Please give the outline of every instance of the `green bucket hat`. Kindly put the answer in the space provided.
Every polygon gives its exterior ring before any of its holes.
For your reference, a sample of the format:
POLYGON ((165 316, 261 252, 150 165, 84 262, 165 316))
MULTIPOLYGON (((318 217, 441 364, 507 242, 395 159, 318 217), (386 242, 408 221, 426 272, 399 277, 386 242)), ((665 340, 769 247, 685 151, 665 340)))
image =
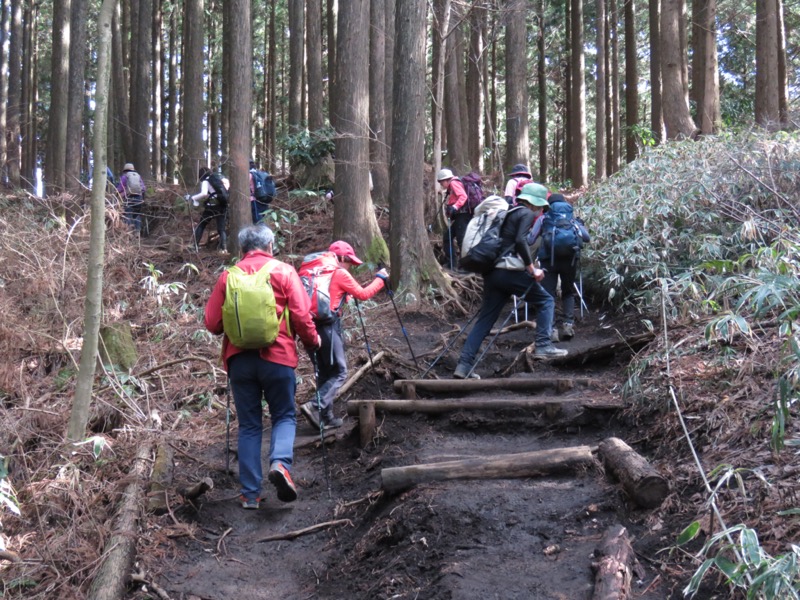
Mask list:
POLYGON ((544 186, 537 183, 529 183, 524 185, 520 193, 517 197, 517 201, 524 201, 535 207, 546 207, 549 205, 547 201, 548 189, 544 186))

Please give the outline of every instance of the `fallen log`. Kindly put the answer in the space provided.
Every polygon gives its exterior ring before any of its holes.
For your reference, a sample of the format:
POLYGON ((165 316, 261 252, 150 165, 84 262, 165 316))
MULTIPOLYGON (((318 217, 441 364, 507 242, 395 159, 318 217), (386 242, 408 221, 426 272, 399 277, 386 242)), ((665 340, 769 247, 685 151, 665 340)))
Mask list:
POLYGON ((614 525, 607 530, 595 552, 596 561, 592 565, 595 575, 595 586, 592 600, 625 600, 629 595, 632 579, 632 566, 635 561, 635 556, 627 534, 626 528, 621 525, 614 525))
POLYGON ((593 346, 582 351, 578 352, 570 352, 567 356, 557 358, 550 360, 550 364, 585 364, 622 352, 632 352, 640 349, 655 338, 655 332, 646 332, 634 336, 593 346))
POLYGON ((532 321, 526 320, 520 322, 509 325, 499 330, 495 329, 490 330, 489 335, 500 335, 522 329, 536 329, 536 323, 532 321))
POLYGON ((553 472, 559 472, 593 464, 594 460, 588 446, 573 447, 457 460, 436 463, 381 469, 382 487, 386 492, 395 493, 425 482, 460 479, 490 479, 530 477, 553 472))
POLYGON ((357 408, 357 412, 359 419, 360 447, 364 448, 373 440, 376 428, 376 415, 375 404, 368 402, 361 402, 357 408))
POLYGON ((531 391, 549 388, 555 388, 559 393, 572 389, 576 386, 590 386, 594 380, 590 378, 576 378, 572 377, 560 378, 537 377, 513 378, 512 379, 504 378, 475 380, 471 379, 460 380, 456 379, 440 380, 395 380, 393 384, 394 391, 401 392, 407 397, 411 390, 415 392, 419 390, 438 393, 445 392, 465 392, 502 390, 511 391, 531 391))
POLYGON ((159 515, 164 514, 169 511, 168 502, 167 490, 171 487, 174 473, 174 452, 171 446, 166 443, 161 443, 158 448, 155 461, 151 475, 149 490, 147 496, 147 508, 148 512, 159 515))
POLYGON ((91 585, 87 596, 89 600, 120 600, 124 595, 135 557, 135 545, 138 538, 137 531, 139 508, 143 503, 144 483, 149 466, 152 449, 152 440, 140 446, 129 475, 130 482, 123 493, 119 511, 115 520, 114 532, 106 544, 101 566, 91 585))
POLYGON ((630 497, 640 506, 646 508, 655 508, 661 505, 669 492, 669 482, 653 468, 644 457, 639 454, 623 441, 617 438, 612 437, 604 440, 599 444, 599 452, 607 469, 617 477, 630 497))
POLYGON ((339 398, 349 391, 372 367, 372 365, 377 365, 385 356, 385 351, 381 351, 376 353, 371 362, 369 360, 352 375, 342 386, 336 393, 335 398, 339 398))
POLYGON ((211 478, 207 477, 189 486, 179 489, 178 492, 185 500, 193 501, 213 488, 214 484, 211 478))
POLYGON ((483 399, 416 399, 412 400, 380 399, 352 400, 347 402, 347 414, 351 416, 359 416, 362 404, 370 404, 377 411, 405 414, 417 413, 432 414, 438 414, 462 410, 485 410, 494 411, 508 409, 515 409, 537 411, 545 411, 552 417, 554 408, 566 405, 574 405, 586 408, 615 410, 623 408, 623 402, 597 401, 590 398, 554 396, 536 396, 538 397, 483 399))

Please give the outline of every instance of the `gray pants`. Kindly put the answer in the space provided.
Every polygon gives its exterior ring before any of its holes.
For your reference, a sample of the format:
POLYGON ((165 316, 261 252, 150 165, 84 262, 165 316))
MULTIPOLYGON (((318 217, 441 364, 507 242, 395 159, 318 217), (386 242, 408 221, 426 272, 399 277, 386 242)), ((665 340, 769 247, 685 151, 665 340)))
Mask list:
POLYGON ((340 320, 336 319, 333 324, 315 324, 322 343, 320 349, 316 351, 319 373, 318 388, 321 407, 320 414, 323 419, 330 419, 333 415, 333 403, 335 395, 345 382, 348 374, 344 341, 342 337, 340 320))

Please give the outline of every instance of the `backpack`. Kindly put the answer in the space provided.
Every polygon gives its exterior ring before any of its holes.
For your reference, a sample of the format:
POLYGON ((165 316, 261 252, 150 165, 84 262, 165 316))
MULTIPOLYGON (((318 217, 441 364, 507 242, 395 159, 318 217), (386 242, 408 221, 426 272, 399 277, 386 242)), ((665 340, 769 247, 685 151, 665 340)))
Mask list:
POLYGON ((212 172, 207 176, 207 179, 214 192, 212 197, 217 199, 222 206, 227 205, 229 198, 228 192, 219 174, 212 172))
POLYGON ((254 196, 257 201, 264 203, 269 203, 275 198, 276 192, 276 188, 272 176, 266 172, 255 169, 251 169, 250 172, 253 177, 253 182, 254 196))
POLYGON ((141 196, 143 191, 143 185, 141 176, 136 171, 128 171, 126 174, 126 180, 127 194, 133 196, 141 196))
POLYGON ((460 179, 464 186, 467 196, 467 202, 465 203, 466 211, 471 215, 473 215, 476 208, 484 200, 482 185, 482 179, 480 175, 474 172, 471 172, 460 179))
MULTIPOLYGON (((460 268, 469 271, 482 274, 486 274, 494 267, 497 260, 512 248, 513 244, 504 243, 500 235, 506 216, 516 208, 508 210, 501 208, 481 211, 473 217, 468 226, 459 263, 460 268)), ((504 199, 495 197, 500 204, 508 206, 504 199)))
POLYGON ((524 178, 517 179, 517 182, 514 194, 515 200, 520 194, 525 184, 534 183, 533 179, 522 177, 524 178))
POLYGON ((223 326, 225 334, 233 345, 242 349, 259 349, 272 345, 278 337, 281 320, 286 319, 288 330, 287 307, 278 317, 274 292, 270 282, 272 271, 280 261, 271 260, 254 273, 249 274, 236 265, 229 268, 226 283, 226 294, 222 309, 223 326))
POLYGON ((552 203, 549 209, 544 215, 541 234, 542 242, 539 252, 539 257, 543 259, 549 259, 551 265, 558 258, 573 258, 585 244, 578 225, 575 219, 572 205, 567 202, 556 201, 552 203))
POLYGON ((302 283, 311 301, 311 314, 314 321, 321 324, 331 324, 338 315, 338 307, 331 307, 330 287, 333 274, 338 267, 338 262, 332 252, 317 252, 305 256, 298 272, 302 283))

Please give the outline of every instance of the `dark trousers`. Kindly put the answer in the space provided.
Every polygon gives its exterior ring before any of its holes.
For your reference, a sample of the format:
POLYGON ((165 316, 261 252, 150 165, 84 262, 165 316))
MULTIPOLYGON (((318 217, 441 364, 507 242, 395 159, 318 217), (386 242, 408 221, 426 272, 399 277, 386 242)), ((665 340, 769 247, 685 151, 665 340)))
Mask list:
POLYGON ((557 258, 551 263, 549 259, 543 260, 541 265, 545 272, 545 277, 541 284, 555 300, 556 298, 558 280, 560 277, 561 283, 562 308, 564 316, 564 323, 574 323, 575 301, 576 294, 575 287, 576 275, 578 263, 577 257, 566 258, 557 258))
POLYGON ((124 221, 135 229, 137 233, 141 233, 142 227, 142 214, 143 200, 142 196, 127 196, 125 201, 124 216, 124 221))
POLYGON ((220 248, 224 248, 226 244, 226 225, 227 207, 223 207, 216 205, 212 206, 206 205, 202 214, 200 221, 194 231, 195 242, 199 245, 206 227, 212 220, 216 220, 216 226, 220 239, 220 248))
POLYGON ((262 202, 258 200, 252 200, 251 203, 251 209, 253 224, 257 223, 263 219, 263 214, 269 207, 270 202, 262 202))
POLYGON ((520 296, 537 310, 535 342, 537 347, 545 347, 549 345, 553 319, 554 301, 552 296, 537 282, 524 271, 512 271, 504 269, 493 269, 484 279, 484 289, 482 303, 477 319, 463 347, 459 362, 469 368, 473 365, 481 345, 512 295, 520 296))
POLYGON ((230 382, 236 408, 238 427, 238 457, 241 492, 245 497, 253 499, 259 496, 263 477, 261 461, 261 451, 263 431, 263 418, 262 397, 266 399, 271 418, 270 463, 280 462, 289 470, 292 465, 296 423, 295 402, 296 380, 294 368, 263 360, 257 351, 247 351, 232 356, 228 362, 230 382))
POLYGON ((319 373, 318 388, 320 399, 320 413, 326 420, 333 416, 333 404, 335 395, 345 382, 348 374, 344 340, 341 331, 341 321, 337 319, 331 324, 316 324, 317 331, 321 339, 321 347, 316 352, 319 373))
POLYGON ((450 268, 455 268, 458 264, 458 260, 463 243, 467 227, 472 216, 467 213, 457 213, 453 218, 448 228, 443 231, 443 242, 445 265, 450 268), (457 248, 454 248, 454 244, 457 244, 457 248))

